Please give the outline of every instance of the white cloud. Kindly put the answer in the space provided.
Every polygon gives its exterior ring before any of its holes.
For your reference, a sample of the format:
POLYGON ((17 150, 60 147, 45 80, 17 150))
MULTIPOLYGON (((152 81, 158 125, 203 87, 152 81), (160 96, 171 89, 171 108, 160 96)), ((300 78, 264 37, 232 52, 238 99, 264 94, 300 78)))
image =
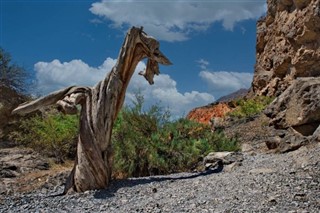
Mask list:
POLYGON ((37 87, 40 93, 45 94, 66 87, 73 85, 92 86, 104 77, 106 73, 110 71, 116 60, 109 58, 99 67, 95 68, 91 67, 82 61, 80 60, 74 60, 67 62, 62 63, 57 59, 50 62, 39 62, 35 64, 34 68, 36 72, 37 87))
POLYGON ((207 93, 203 93, 196 91, 181 93, 178 91, 176 85, 178 84, 168 75, 163 74, 154 77, 155 84, 151 86, 145 81, 142 81, 141 77, 135 73, 133 76, 128 89, 127 96, 128 100, 133 100, 135 92, 139 90, 144 95, 147 107, 158 103, 164 107, 168 107, 173 115, 176 116, 186 115, 190 110, 196 107, 206 105, 213 102, 214 98, 211 94, 207 93))
MULTIPOLYGON (((160 104, 164 107, 168 107, 173 115, 174 116, 183 116, 195 107, 208 104, 214 101, 214 97, 207 93, 202 93, 195 91, 180 93, 177 89, 177 83, 168 75, 161 75, 154 77, 155 85, 149 85, 146 80, 135 72, 130 82, 126 95, 126 104, 130 103, 133 99, 135 93, 140 90, 145 99, 145 103, 147 107, 153 104, 160 104)), ((115 59, 107 58, 102 65, 96 68, 90 66, 80 60, 74 60, 62 63, 58 60, 54 60, 51 62, 39 62, 35 64, 36 77, 37 81, 37 87, 40 93, 45 94, 66 87, 73 85, 91 86, 95 85, 98 81, 102 80, 115 64, 116 60, 115 59)), ((141 61, 137 66, 136 71, 140 71, 145 68, 145 64, 141 61)))
POLYGON ((225 29, 232 30, 235 24, 240 21, 251 19, 256 19, 265 13, 266 9, 265 0, 247 1, 242 0, 206 1, 187 1, 183 0, 171 1, 153 1, 115 0, 111 1, 107 0, 103 0, 92 4, 90 11, 94 14, 107 19, 111 21, 114 28, 123 28, 126 30, 128 26, 143 26, 148 34, 152 35, 161 40, 174 41, 182 41, 188 39, 191 32, 198 31, 203 31, 209 28, 212 23, 220 21, 225 29))
POLYGON ((199 66, 202 70, 206 70, 208 65, 210 64, 207 60, 203 59, 198 59, 200 60, 196 61, 199 65, 199 66))
POLYGON ((219 71, 215 72, 207 71, 200 71, 199 75, 207 84, 209 88, 210 93, 213 94, 217 98, 228 94, 232 92, 234 92, 242 88, 249 88, 251 84, 253 77, 253 73, 235 72, 219 71))
POLYGON ((96 18, 89 20, 90 22, 96 25, 104 23, 103 22, 103 21, 97 18, 96 18))
MULTIPOLYGON (((145 105, 148 107, 154 104, 159 104, 164 107, 168 107, 174 116, 180 116, 185 115, 193 108, 211 103, 217 98, 235 91, 242 88, 249 88, 253 77, 253 73, 247 73, 220 71, 214 72, 203 69, 199 74, 200 78, 207 83, 209 93, 203 92, 193 91, 182 93, 177 90, 177 82, 172 79, 169 75, 163 74, 154 77, 155 85, 149 85, 142 76, 136 74, 145 68, 145 64, 141 61, 137 67, 135 72, 130 82, 126 95, 126 104, 130 104, 133 99, 134 101, 134 96, 137 91, 141 92, 145 99, 145 105)), ((116 59, 107 58, 101 66, 97 67, 92 67, 80 60, 74 60, 62 63, 58 59, 51 62, 39 62, 35 64, 36 77, 37 81, 37 86, 39 93, 44 94, 73 85, 92 86, 104 78, 111 69, 116 63, 116 59)), ((198 62, 201 68, 206 68, 210 63, 202 58, 198 62)))

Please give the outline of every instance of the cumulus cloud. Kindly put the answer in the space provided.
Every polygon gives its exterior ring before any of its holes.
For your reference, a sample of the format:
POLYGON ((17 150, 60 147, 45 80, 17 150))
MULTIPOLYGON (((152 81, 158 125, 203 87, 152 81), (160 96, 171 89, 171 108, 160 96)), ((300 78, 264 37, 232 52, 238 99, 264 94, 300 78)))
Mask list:
POLYGON ((153 1, 115 0, 111 1, 107 0, 102 0, 92 4, 90 11, 94 14, 107 19, 112 22, 113 27, 127 30, 127 26, 144 26, 147 33, 153 35, 161 40, 172 41, 182 41, 188 39, 190 33, 197 31, 204 31, 208 29, 213 22, 221 22, 224 28, 231 31, 236 23, 245 20, 252 19, 256 19, 265 13, 266 9, 265 0, 247 1, 240 0, 208 1, 189 1, 181 0, 160 2, 162 1, 153 1))
POLYGON ((144 95, 147 107, 155 104, 159 104, 164 107, 170 109, 171 113, 175 116, 180 116, 185 115, 192 109, 196 107, 206 105, 213 102, 214 98, 211 94, 203 92, 194 91, 182 93, 177 90, 177 83, 170 76, 165 74, 161 74, 155 77, 155 84, 151 86, 146 81, 142 81, 140 76, 135 73, 131 81, 128 89, 127 96, 128 101, 133 100, 136 92, 139 91, 144 95))
POLYGON ((80 60, 74 60, 67 62, 62 63, 57 59, 50 62, 39 62, 34 65, 34 68, 36 72, 37 87, 40 93, 45 94, 66 87, 74 85, 91 86, 95 84, 105 76, 107 72, 109 72, 114 64, 115 64, 116 60, 109 58, 107 58, 102 65, 97 68, 91 67, 87 64, 80 60))
POLYGON ((229 94, 229 93, 234 92, 242 88, 249 88, 251 84, 253 78, 253 74, 252 73, 240 72, 236 72, 218 71, 214 72, 210 71, 200 71, 199 76, 207 83, 210 93, 214 94, 215 97, 218 97, 229 94))
MULTIPOLYGON (((168 75, 161 75, 154 77, 155 84, 150 86, 144 78, 135 72, 130 82, 126 95, 126 104, 130 104, 131 101, 134 100, 134 96, 137 91, 141 92, 145 99, 145 103, 147 107, 155 104, 159 104, 164 107, 168 107, 174 117, 185 115, 193 108, 197 106, 205 105, 214 101, 214 97, 207 93, 203 93, 196 91, 182 93, 177 90, 177 83, 168 75)), ((44 94, 66 87, 73 85, 91 86, 95 85, 98 81, 102 80, 115 64, 117 60, 108 57, 100 67, 92 67, 80 60, 73 60, 69 62, 61 62, 58 60, 54 60, 51 62, 37 62, 34 67, 36 72, 37 86, 39 89, 39 93, 44 94)), ((145 68, 145 64, 141 61, 137 67, 136 71, 140 71, 145 68)))

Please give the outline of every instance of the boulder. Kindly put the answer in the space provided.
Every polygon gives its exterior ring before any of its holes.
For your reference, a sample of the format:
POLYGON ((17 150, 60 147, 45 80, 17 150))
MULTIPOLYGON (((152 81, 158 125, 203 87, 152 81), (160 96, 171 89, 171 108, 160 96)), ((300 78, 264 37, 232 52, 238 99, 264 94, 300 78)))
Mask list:
POLYGON ((308 78, 301 78, 294 80, 289 88, 278 97, 268 106, 264 112, 267 116, 271 118, 270 124, 278 128, 283 129, 292 128, 296 131, 305 136, 308 136, 313 134, 320 124, 320 77, 314 78, 313 76, 308 78))
POLYGON ((288 134, 288 136, 282 140, 282 143, 280 143, 278 148, 276 150, 277 153, 285 153, 297 150, 298 149, 301 147, 306 145, 310 143, 309 139, 298 134, 288 134))
POLYGON ((205 169, 209 169, 218 166, 219 164, 222 165, 229 165, 229 167, 233 167, 237 164, 238 165, 240 165, 244 158, 243 159, 243 154, 240 152, 210 152, 203 160, 203 164, 205 167, 205 169))
POLYGON ((313 134, 312 137, 312 141, 319 142, 320 142, 320 125, 313 134))

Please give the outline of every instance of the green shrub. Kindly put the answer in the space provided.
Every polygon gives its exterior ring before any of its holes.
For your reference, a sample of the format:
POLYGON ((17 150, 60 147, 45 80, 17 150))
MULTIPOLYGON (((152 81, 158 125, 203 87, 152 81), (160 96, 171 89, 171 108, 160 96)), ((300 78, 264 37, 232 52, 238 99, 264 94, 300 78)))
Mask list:
POLYGON ((37 115, 28 119, 22 120, 20 126, 19 130, 12 133, 10 137, 22 145, 30 147, 39 152, 50 157, 54 157, 56 161, 60 163, 65 161, 66 158, 71 158, 75 156, 76 142, 77 137, 78 133, 78 124, 79 120, 78 116, 72 115, 65 115, 58 113, 54 113, 50 112, 44 117, 37 115))
POLYGON ((263 96, 259 96, 253 99, 240 99, 236 101, 235 100, 236 109, 229 113, 228 114, 229 116, 234 117, 241 118, 250 117, 258 114, 263 111, 266 107, 267 106, 272 102, 274 98, 272 97, 263 96))
POLYGON ((222 132, 212 133, 210 127, 185 119, 181 119, 174 121, 170 121, 169 116, 162 116, 169 114, 160 107, 154 105, 147 111, 142 111, 143 99, 139 99, 131 108, 124 108, 115 123, 113 131, 112 141, 114 149, 114 175, 117 177, 132 177, 165 174, 183 171, 188 171, 198 163, 200 157, 203 157, 211 151, 238 151, 239 147, 236 139, 227 139, 222 132))
MULTIPOLYGON (((147 110, 143 110, 143 104, 144 100, 142 96, 138 94, 135 101, 131 107, 124 107, 118 116, 114 124, 112 137, 112 141, 114 152, 114 162, 113 166, 114 176, 119 177, 133 177, 164 174, 183 171, 187 171, 196 166, 200 158, 213 151, 235 151, 239 149, 236 139, 229 139, 221 132, 212 133, 209 126, 200 124, 183 118, 174 121, 170 119, 170 113, 166 110, 158 105, 153 105, 147 110)), ((13 138, 21 144, 31 147, 43 154, 56 158, 56 162, 62 162, 67 158, 74 157, 78 130, 79 116, 63 115, 56 112, 50 112, 45 117, 37 116, 21 121, 20 130, 13 133, 13 138)))

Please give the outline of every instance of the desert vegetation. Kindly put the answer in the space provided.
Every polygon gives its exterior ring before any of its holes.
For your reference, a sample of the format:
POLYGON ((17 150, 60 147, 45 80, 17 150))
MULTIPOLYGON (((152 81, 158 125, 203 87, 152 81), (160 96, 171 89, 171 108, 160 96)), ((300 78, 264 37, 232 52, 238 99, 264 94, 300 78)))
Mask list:
MULTIPOLYGON (((132 105, 124 107, 119 114, 113 128, 112 142, 114 153, 113 177, 122 178, 166 174, 183 171, 189 171, 195 168, 204 156, 210 152, 215 151, 235 151, 240 149, 236 138, 229 139, 220 131, 212 133, 209 126, 201 124, 182 118, 173 120, 168 110, 156 104, 144 110, 144 97, 140 94, 136 94, 136 98, 132 105)), ((19 130, 11 132, 11 138, 19 143, 20 145, 30 147, 49 157, 53 158, 56 163, 62 163, 69 159, 72 160, 75 156, 76 143, 78 132, 79 119, 78 115, 64 115, 54 110, 48 110, 44 115, 36 115, 30 118, 22 119, 19 130)))
POLYGON ((235 109, 229 113, 228 112, 228 116, 236 118, 246 118, 254 116, 262 112, 274 99, 274 97, 264 96, 259 96, 249 99, 243 98, 233 101, 232 102, 232 103, 235 107, 235 109))
POLYGON ((29 118, 25 119, 21 119, 19 129, 11 132, 10 136, 11 140, 16 141, 19 145, 29 147, 40 153, 45 156, 52 158, 57 163, 62 163, 68 159, 72 159, 75 157, 76 141, 78 133, 78 127, 79 119, 78 115, 64 115, 56 111, 51 109, 51 110, 42 115, 38 114, 29 118))

